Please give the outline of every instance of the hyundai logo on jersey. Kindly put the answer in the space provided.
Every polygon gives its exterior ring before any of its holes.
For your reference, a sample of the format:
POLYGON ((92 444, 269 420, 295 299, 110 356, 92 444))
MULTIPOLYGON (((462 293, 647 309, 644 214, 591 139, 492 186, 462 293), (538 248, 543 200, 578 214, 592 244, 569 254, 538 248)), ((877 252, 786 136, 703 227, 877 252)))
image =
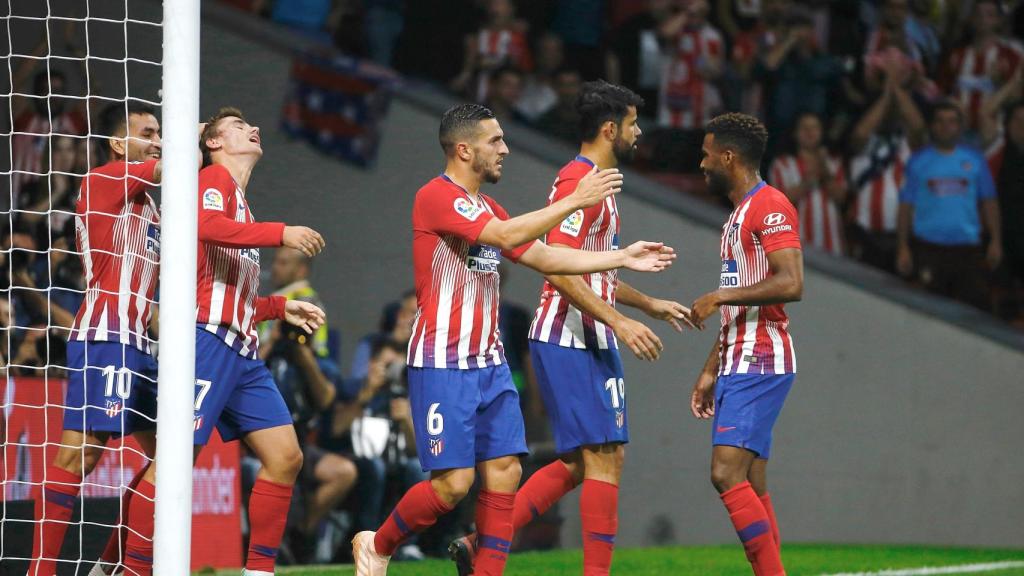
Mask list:
POLYGON ((486 245, 475 245, 470 247, 467 258, 467 268, 472 271, 483 273, 496 273, 501 260, 501 253, 497 248, 486 245))
POLYGON ((736 260, 723 260, 722 264, 720 282, 720 288, 739 287, 739 275, 736 260))
POLYGON ((154 223, 150 223, 147 230, 146 250, 155 253, 159 253, 160 247, 160 229, 158 225, 154 223))
POLYGON ((776 226, 785 222, 786 218, 784 214, 776 212, 768 215, 764 218, 764 224, 767 226, 776 226))

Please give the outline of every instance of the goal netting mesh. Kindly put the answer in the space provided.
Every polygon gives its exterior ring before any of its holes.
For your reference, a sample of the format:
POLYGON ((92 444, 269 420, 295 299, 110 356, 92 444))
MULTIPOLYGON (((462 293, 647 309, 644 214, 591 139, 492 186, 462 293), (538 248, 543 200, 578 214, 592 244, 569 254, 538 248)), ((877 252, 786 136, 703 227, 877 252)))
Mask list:
MULTIPOLYGON (((102 296, 87 288, 90 276, 110 272, 96 266, 143 267, 144 262, 130 262, 94 237, 82 242, 87 219, 108 218, 116 240, 138 215, 119 212, 107 215, 94 207, 76 206, 85 174, 111 161, 109 126, 127 118, 131 102, 159 108, 162 52, 161 2, 153 0, 0 0, 0 45, 5 54, 0 84, 3 124, 0 140, 0 243, 0 392, 2 449, 0 523, 0 573, 24 574, 46 522, 63 522, 66 528, 60 552, 40 574, 88 573, 112 532, 119 530, 123 494, 146 460, 140 445, 114 433, 99 452, 101 456, 78 490, 65 490, 58 495, 73 512, 69 520, 46 518, 46 507, 39 504, 46 483, 57 483, 51 472, 61 444, 64 419, 84 419, 84 409, 66 407, 65 396, 69 380, 84 367, 69 357, 68 339, 80 308, 102 296)), ((88 349, 84 364, 99 371, 100 377, 86 383, 104 388, 101 401, 89 403, 85 409, 100 410, 124 424, 134 415, 124 401, 136 391, 144 374, 90 359, 88 349)), ((120 275, 129 279, 111 292, 122 297, 120 307, 106 313, 121 315, 120 331, 131 333, 136 343, 152 338, 152 353, 156 352, 155 327, 137 319, 136 303, 122 296, 138 289, 131 271, 120 275)), ((75 451, 73 469, 88 470, 87 451, 75 451)), ((105 326, 118 325, 106 317, 95 320, 105 326)), ((107 340, 119 342, 119 335, 106 333, 107 340)), ((157 200, 158 188, 148 191, 157 200)))

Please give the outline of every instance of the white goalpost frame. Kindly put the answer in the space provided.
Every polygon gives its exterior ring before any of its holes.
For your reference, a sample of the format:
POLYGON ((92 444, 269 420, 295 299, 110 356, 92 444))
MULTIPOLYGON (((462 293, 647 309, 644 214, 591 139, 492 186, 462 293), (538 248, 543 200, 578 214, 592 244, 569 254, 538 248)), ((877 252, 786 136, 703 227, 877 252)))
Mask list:
POLYGON ((160 367, 158 379, 157 458, 154 546, 154 574, 188 576, 190 569, 194 413, 197 232, 199 77, 200 0, 163 0, 162 153, 160 308, 160 367))

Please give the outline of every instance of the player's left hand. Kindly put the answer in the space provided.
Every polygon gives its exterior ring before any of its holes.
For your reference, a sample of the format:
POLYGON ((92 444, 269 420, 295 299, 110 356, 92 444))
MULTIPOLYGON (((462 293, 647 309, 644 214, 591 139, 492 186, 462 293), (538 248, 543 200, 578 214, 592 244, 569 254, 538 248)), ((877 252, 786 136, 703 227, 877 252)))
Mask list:
POLYGON ((625 261, 621 267, 640 272, 660 272, 671 266, 676 257, 674 249, 661 243, 643 241, 639 241, 632 244, 623 250, 625 261))
POLYGON ((713 417, 715 408, 714 403, 714 389, 717 378, 715 374, 702 371, 695 384, 691 397, 691 411, 696 418, 701 419, 707 419, 713 417))
POLYGON ((697 324, 692 321, 690 309, 677 302, 666 300, 654 299, 649 308, 645 311, 647 315, 653 318, 666 321, 678 332, 683 332, 683 324, 694 329, 703 329, 703 324, 697 324))
POLYGON ((990 241, 988 247, 986 255, 986 260, 990 270, 994 270, 998 267, 1002 260, 1003 256, 1002 246, 1000 242, 996 241, 990 241))
POLYGON ((322 326, 325 321, 325 313, 318 307, 311 303, 299 300, 288 300, 285 307, 285 320, 290 324, 302 328, 306 333, 311 334, 322 326))
POLYGON ((697 299, 691 306, 691 319, 695 324, 703 325, 704 321, 720 309, 719 295, 717 291, 707 293, 697 299))

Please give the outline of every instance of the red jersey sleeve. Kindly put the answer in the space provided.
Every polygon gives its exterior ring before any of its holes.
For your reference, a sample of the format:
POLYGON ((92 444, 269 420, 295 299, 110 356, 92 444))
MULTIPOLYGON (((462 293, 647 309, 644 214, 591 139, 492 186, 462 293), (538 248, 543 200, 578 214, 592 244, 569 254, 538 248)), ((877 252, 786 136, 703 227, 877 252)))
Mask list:
POLYGON ((151 159, 144 162, 133 162, 127 163, 127 188, 128 196, 133 198, 137 195, 156 185, 154 181, 154 175, 156 166, 160 161, 155 159, 151 159))
POLYGON ((755 234, 759 237, 766 254, 786 248, 794 248, 801 249, 801 244, 798 225, 799 219, 795 207, 780 191, 772 189, 762 191, 771 193, 764 195, 756 205, 756 210, 752 210, 754 219, 752 226, 755 234))
POLYGON ((480 234, 485 226, 494 217, 479 201, 475 203, 464 194, 458 192, 443 184, 431 183, 418 192, 414 205, 414 228, 442 235, 452 235, 460 238, 471 244, 476 244, 480 234))
MULTIPOLYGON (((522 256, 537 240, 532 240, 524 244, 509 250, 502 250, 501 252, 504 257, 508 258, 514 262, 518 262, 522 256)), ((501 220, 509 220, 509 215, 502 206, 492 199, 488 197, 484 197, 488 204, 494 212, 494 216, 501 220)))
POLYGON ((285 308, 287 300, 284 296, 275 295, 264 297, 257 297, 255 301, 254 322, 261 322, 267 320, 276 320, 285 318, 285 308))
MULTIPOLYGON (((580 209, 568 215, 559 225, 548 232, 546 238, 547 244, 559 244, 568 246, 575 249, 581 249, 592 225, 599 217, 604 204, 603 203, 584 209, 580 209)), ((554 184, 554 190, 550 199, 549 204, 560 200, 573 193, 579 183, 578 177, 560 179, 554 184)))
POLYGON ((221 166, 213 165, 202 170, 199 175, 199 211, 198 234, 201 241, 232 248, 281 247, 285 223, 263 223, 237 222, 233 216, 237 208, 235 193, 236 185, 227 170, 221 166))

